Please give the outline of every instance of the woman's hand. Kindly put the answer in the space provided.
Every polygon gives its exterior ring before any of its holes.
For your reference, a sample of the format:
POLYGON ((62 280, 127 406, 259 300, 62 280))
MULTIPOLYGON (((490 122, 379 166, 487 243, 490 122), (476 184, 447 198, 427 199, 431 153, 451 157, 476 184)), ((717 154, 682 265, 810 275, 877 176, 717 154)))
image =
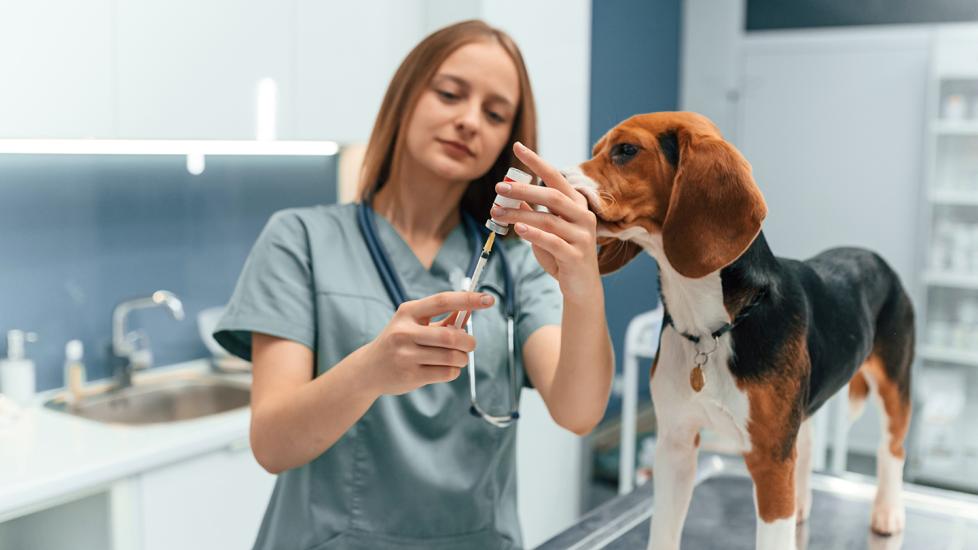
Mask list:
POLYGON ((560 172, 520 143, 515 143, 514 153, 535 174, 546 183, 546 187, 515 183, 498 183, 495 188, 498 194, 525 202, 519 210, 493 206, 492 217, 513 225, 517 234, 532 244, 533 253, 545 271, 558 280, 565 299, 581 305, 603 295, 596 253, 596 217, 588 208, 586 198, 569 184, 560 172), (525 203, 539 204, 548 208, 549 213, 535 211, 525 203))
POLYGON ((469 292, 443 292, 420 299, 403 303, 383 331, 368 346, 367 375, 378 393, 399 395, 431 383, 453 381, 468 363, 468 352, 473 351, 476 344, 474 337, 462 330, 454 327, 456 313, 488 308, 495 302, 493 296, 485 293, 469 292), (431 319, 444 314, 450 314, 447 318, 432 324, 431 319))

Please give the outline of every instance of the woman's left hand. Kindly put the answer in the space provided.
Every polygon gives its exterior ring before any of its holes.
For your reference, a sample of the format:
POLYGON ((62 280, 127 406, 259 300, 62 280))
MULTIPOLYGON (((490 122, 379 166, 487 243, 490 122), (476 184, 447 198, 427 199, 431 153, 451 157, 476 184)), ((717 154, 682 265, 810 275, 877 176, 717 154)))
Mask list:
POLYGON ((596 217, 588 208, 586 198, 572 187, 560 172, 522 144, 515 143, 513 152, 533 173, 546 183, 546 187, 516 183, 497 183, 496 192, 503 196, 523 201, 520 210, 493 206, 492 216, 498 220, 512 225, 519 236, 531 243, 534 254, 545 271, 558 280, 565 299, 582 304, 593 303, 594 298, 602 296, 603 290, 601 285, 596 252, 596 217), (525 203, 545 206, 551 212, 536 212, 525 203))

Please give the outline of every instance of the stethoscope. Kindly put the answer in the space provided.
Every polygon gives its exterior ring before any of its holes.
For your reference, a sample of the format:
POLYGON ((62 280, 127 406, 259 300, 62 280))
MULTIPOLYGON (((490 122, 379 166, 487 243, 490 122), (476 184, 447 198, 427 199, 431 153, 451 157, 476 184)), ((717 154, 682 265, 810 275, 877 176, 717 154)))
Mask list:
MULTIPOLYGON (((506 415, 496 415, 489 413, 478 404, 476 389, 476 381, 474 351, 469 353, 468 369, 470 385, 471 414, 482 418, 496 427, 507 427, 519 418, 518 407, 518 391, 515 368, 515 287, 512 275, 502 246, 496 246, 493 252, 502 265, 504 289, 502 297, 504 314, 507 326, 508 372, 509 372, 511 409, 506 415)), ((367 202, 363 201, 357 205, 357 221, 372 260, 395 310, 403 303, 408 301, 402 284, 378 236, 373 210, 367 202)), ((461 216, 468 232, 473 253, 466 273, 472 274, 482 252, 482 244, 489 230, 482 230, 471 216, 463 210, 461 216)), ((473 312, 465 328, 469 334, 473 333, 472 324, 473 312)), ((487 289, 497 291, 490 285, 482 285, 479 290, 487 289)))

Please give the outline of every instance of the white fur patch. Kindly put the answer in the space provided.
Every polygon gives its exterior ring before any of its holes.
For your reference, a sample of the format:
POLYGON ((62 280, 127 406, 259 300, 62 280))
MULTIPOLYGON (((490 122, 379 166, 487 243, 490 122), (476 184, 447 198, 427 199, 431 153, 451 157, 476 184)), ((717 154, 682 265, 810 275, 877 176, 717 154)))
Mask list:
POLYGON ((794 550, 796 547, 796 525, 795 518, 778 519, 768 524, 758 518, 757 524, 756 545, 756 550, 794 550))

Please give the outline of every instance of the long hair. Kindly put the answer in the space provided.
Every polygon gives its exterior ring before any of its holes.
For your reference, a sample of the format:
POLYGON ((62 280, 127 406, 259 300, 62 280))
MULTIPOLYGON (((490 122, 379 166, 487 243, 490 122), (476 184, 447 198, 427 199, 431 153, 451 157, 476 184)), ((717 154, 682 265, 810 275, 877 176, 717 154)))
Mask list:
POLYGON ((514 41, 505 33, 479 20, 468 20, 443 28, 429 35, 416 46, 401 63, 387 89, 367 145, 359 180, 358 201, 369 202, 386 181, 397 174, 405 146, 406 120, 412 113, 421 95, 445 59, 461 46, 480 41, 495 41, 507 52, 517 68, 520 95, 507 144, 488 172, 470 182, 461 200, 461 207, 478 220, 487 219, 495 193, 494 184, 502 180, 509 166, 516 166, 527 171, 512 152, 512 143, 519 141, 531 149, 536 149, 536 113, 530 82, 522 56, 514 41))

